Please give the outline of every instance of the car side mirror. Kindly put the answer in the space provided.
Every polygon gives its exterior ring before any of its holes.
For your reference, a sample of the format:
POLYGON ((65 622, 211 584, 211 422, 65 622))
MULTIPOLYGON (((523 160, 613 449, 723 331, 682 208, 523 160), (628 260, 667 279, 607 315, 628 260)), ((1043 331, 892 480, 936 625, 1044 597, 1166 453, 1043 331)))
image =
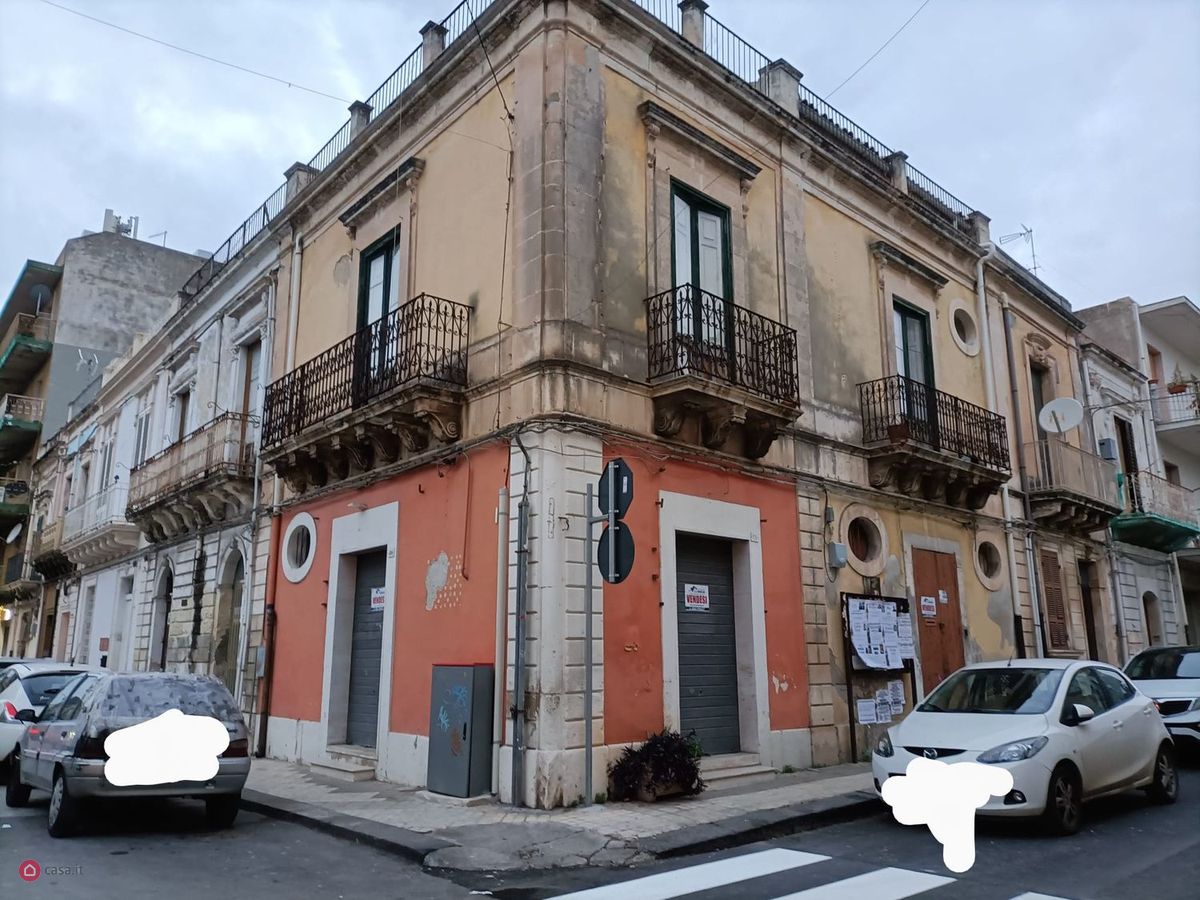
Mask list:
POLYGON ((1062 719, 1063 723, 1069 726, 1076 726, 1095 718, 1095 711, 1087 705, 1075 703, 1066 707, 1062 719))
POLYGON ((28 723, 37 721, 38 715, 34 709, 28 708, 18 711, 16 718, 19 721, 28 723))

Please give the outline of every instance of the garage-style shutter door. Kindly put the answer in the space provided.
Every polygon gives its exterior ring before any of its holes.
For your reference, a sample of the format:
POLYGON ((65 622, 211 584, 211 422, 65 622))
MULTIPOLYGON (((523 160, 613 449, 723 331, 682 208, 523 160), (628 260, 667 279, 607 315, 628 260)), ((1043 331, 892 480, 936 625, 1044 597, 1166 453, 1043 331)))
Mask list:
POLYGON ((1056 553, 1046 550, 1040 552, 1042 573, 1042 580, 1047 620, 1047 631, 1052 649, 1069 649, 1066 611, 1059 560, 1056 553))
POLYGON ((677 539, 677 605, 681 730, 684 735, 694 730, 706 755, 740 752, 740 741, 732 557, 732 546, 728 541, 680 534, 677 539), (687 602, 686 593, 690 587, 693 597, 704 597, 707 602, 687 602))
POLYGON ((375 747, 377 740, 378 708, 380 688, 382 639, 384 614, 383 609, 372 605, 372 589, 384 587, 385 581, 386 551, 381 550, 361 555, 357 559, 347 715, 347 743, 367 747, 375 747))

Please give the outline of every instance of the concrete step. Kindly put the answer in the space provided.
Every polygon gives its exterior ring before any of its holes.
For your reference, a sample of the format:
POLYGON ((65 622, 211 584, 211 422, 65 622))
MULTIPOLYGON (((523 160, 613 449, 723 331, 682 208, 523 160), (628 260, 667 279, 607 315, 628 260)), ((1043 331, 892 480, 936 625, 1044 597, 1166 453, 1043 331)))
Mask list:
POLYGON ((327 748, 328 755, 333 759, 348 763, 374 768, 377 763, 377 751, 373 748, 351 745, 332 745, 327 748))
POLYGON ((326 762, 310 764, 311 771, 315 774, 344 781, 356 782, 368 780, 375 778, 376 770, 373 764, 368 765, 360 762, 353 762, 335 758, 333 758, 326 762))
POLYGON ((724 769, 758 765, 760 761, 758 754, 747 752, 743 753, 730 753, 702 757, 699 766, 703 774, 724 769))
POLYGON ((702 776, 709 790, 720 790, 737 787, 744 787, 748 785, 774 779, 777 774, 775 770, 769 767, 760 765, 750 765, 715 769, 702 772, 702 776))

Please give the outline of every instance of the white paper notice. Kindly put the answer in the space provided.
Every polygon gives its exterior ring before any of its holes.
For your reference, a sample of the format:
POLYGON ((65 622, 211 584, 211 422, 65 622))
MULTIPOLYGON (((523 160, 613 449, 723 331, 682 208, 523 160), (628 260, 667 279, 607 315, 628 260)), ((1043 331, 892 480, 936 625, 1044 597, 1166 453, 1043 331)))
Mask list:
POLYGON ((384 610, 386 603, 386 591, 385 587, 376 587, 371 589, 370 602, 370 609, 373 611, 380 611, 384 610))
POLYGON ((889 690, 885 688, 876 691, 875 700, 877 721, 881 723, 889 723, 892 719, 892 710, 889 690))
POLYGON ((899 648, 898 638, 895 631, 887 631, 884 636, 884 644, 887 661, 887 667, 891 669, 898 669, 903 667, 902 659, 899 648))
POLYGON ((938 594, 941 605, 947 605, 949 602, 949 596, 947 590, 939 590, 938 594))
POLYGON ((897 621, 898 646, 899 652, 902 659, 910 659, 915 656, 915 652, 911 620, 906 616, 901 616, 897 621))
POLYGON ((862 601, 850 601, 849 608, 849 620, 852 631, 861 631, 865 628, 866 622, 866 611, 862 601))
POLYGON ((905 695, 904 684, 902 680, 893 680, 888 683, 891 703, 894 713, 898 713, 903 710, 905 703, 905 695))
POLYGON ((920 601, 921 607, 921 615, 931 617, 937 615, 937 602, 935 597, 931 596, 922 596, 920 601))
POLYGON ((874 699, 860 699, 856 701, 857 713, 857 717, 860 724, 876 724, 877 720, 876 709, 876 703, 874 699))
POLYGON ((690 611, 708 611, 710 607, 709 596, 709 586, 705 584, 685 584, 684 598, 685 610, 690 611))
POLYGON ((867 624, 871 626, 882 625, 884 615, 883 608, 884 604, 878 601, 866 601, 867 611, 867 624))

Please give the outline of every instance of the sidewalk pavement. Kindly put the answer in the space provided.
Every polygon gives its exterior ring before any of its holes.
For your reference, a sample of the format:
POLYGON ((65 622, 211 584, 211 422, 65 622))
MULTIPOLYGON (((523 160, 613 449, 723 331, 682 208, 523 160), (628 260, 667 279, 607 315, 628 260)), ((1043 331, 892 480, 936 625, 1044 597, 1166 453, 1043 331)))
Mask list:
POLYGON ((306 766, 268 759, 254 759, 244 794, 242 808, 295 822, 404 855, 431 868, 495 872, 591 865, 621 866, 663 857, 711 850, 872 814, 882 809, 874 793, 868 764, 851 764, 784 774, 747 786, 704 791, 700 796, 647 804, 626 802, 544 811, 512 808, 491 800, 471 805, 420 790, 375 781, 345 782, 312 773, 306 766))

